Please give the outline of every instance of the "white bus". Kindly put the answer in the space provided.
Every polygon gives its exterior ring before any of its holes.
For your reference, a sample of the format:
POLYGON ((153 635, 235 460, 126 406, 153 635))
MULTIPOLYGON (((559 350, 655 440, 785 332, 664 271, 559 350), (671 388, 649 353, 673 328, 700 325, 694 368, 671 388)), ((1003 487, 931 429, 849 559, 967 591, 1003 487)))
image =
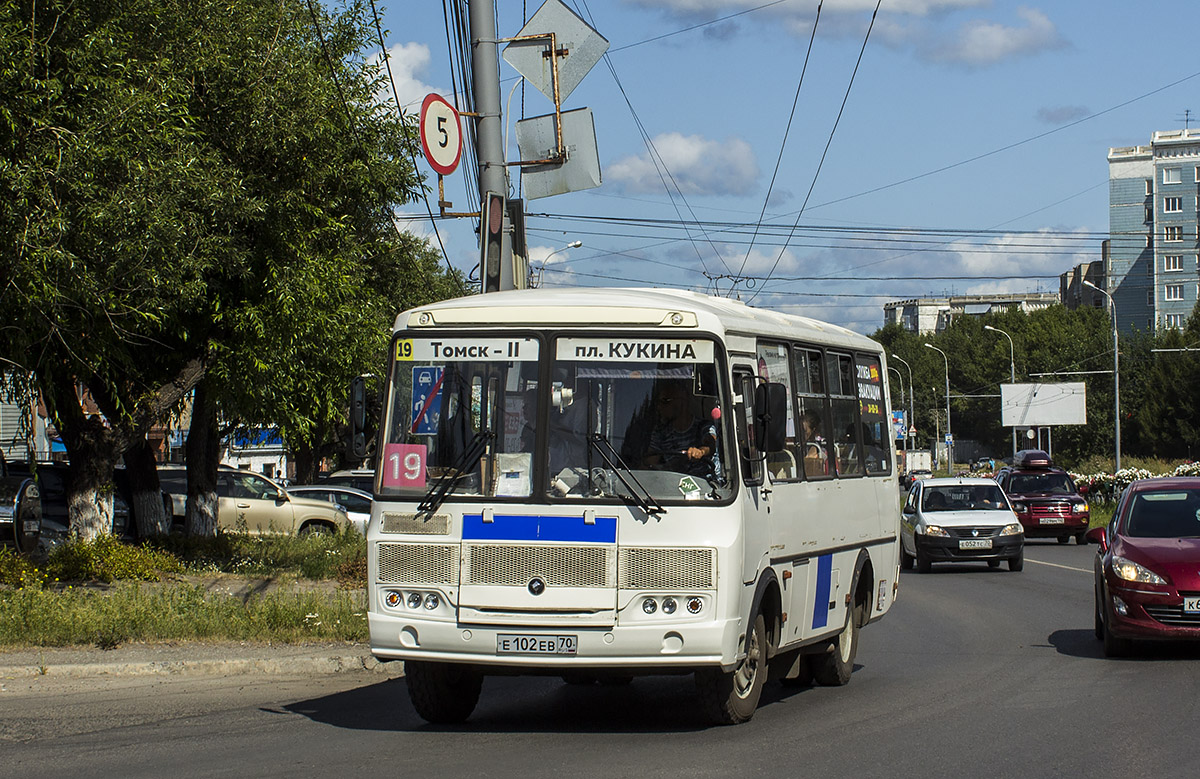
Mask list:
POLYGON ((367 535, 370 645, 376 658, 405 661, 408 690, 417 713, 432 722, 460 722, 472 714, 486 674, 555 674, 569 683, 621 683, 643 674, 694 673, 701 702, 714 722, 736 724, 753 716, 766 679, 840 686, 850 680, 860 628, 886 614, 896 596, 898 573, 898 491, 884 357, 880 344, 840 327, 685 291, 590 288, 502 292, 447 301, 402 313, 396 320, 378 444, 376 499, 367 535))

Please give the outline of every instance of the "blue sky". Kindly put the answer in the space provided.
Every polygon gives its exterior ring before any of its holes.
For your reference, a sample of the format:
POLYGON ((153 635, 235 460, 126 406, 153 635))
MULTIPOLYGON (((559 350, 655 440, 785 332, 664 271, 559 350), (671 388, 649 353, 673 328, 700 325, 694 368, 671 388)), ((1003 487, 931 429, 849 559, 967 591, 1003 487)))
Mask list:
MULTIPOLYGON (((867 334, 880 327, 884 302, 916 296, 1011 291, 1058 291, 1058 273, 1098 256, 1108 225, 1106 153, 1110 147, 1147 144, 1153 131, 1183 128, 1186 110, 1198 126, 1200 66, 1191 63, 1200 11, 1193 3, 1139 5, 1126 2, 1017 3, 977 0, 883 0, 869 35, 874 0, 825 0, 791 0, 765 5, 762 0, 564 0, 610 42, 609 53, 566 99, 564 109, 591 108, 604 182, 599 188, 526 202, 528 241, 534 265, 577 239, 584 246, 554 253, 541 276, 545 286, 674 286, 737 296, 753 304, 827 320, 867 334), (753 231, 763 210, 768 228, 753 231)), ((402 104, 414 115, 429 91, 454 99, 442 3, 422 0, 382 7, 385 39, 402 104)), ((515 87, 507 122, 552 112, 552 103, 501 60, 502 99, 515 87)), ((469 271, 479 259, 473 221, 437 222, 451 264, 469 271)), ((498 0, 498 35, 514 36, 539 7, 538 1, 498 0)), ((455 210, 469 210, 462 166, 444 182, 455 210)), ((406 229, 431 235, 428 217, 402 223, 406 229)), ((420 165, 436 200, 436 176, 422 159, 420 165)), ((515 132, 510 130, 509 159, 517 159, 515 132)), ((423 214, 425 204, 411 204, 408 213, 423 214)))

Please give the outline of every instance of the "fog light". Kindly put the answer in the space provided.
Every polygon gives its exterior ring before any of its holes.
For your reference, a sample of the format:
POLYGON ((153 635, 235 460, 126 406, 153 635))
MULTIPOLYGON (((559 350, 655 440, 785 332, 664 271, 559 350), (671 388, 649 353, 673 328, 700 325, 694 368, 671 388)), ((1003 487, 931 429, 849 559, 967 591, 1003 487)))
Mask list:
POLYGON ((642 609, 647 614, 654 614, 657 610, 657 604, 655 600, 651 598, 645 598, 642 603, 642 609))
POLYGON ((402 600, 400 593, 393 591, 386 592, 384 600, 386 605, 391 608, 396 608, 401 604, 402 600))
POLYGON ((1114 611, 1122 616, 1128 616, 1129 612, 1128 606, 1123 600, 1116 596, 1113 596, 1112 599, 1114 611))
POLYGON ((440 604, 440 599, 438 595, 434 593, 429 593, 424 600, 424 608, 427 610, 436 610, 440 604))
POLYGON ((677 608, 677 603, 675 599, 671 597, 666 597, 662 603, 662 609, 665 614, 674 614, 677 608))
POLYGON ((422 603, 422 597, 420 593, 416 592, 411 592, 407 597, 407 604, 409 608, 416 609, 420 607, 422 603))
POLYGON ((687 609, 689 613, 696 614, 700 613, 703 607, 703 602, 701 598, 697 597, 688 598, 687 605, 687 609))

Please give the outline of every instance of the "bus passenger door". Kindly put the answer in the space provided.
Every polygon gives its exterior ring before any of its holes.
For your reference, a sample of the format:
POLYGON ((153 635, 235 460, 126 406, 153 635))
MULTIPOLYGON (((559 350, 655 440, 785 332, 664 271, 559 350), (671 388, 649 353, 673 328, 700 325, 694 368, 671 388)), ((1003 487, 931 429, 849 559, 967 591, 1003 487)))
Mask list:
POLYGON ((744 494, 742 518, 743 552, 742 570, 744 583, 753 583, 760 567, 769 563, 769 525, 772 506, 772 487, 766 479, 763 457, 754 437, 756 371, 748 365, 735 365, 734 371, 735 413, 735 428, 737 440, 739 473, 743 483, 744 494))

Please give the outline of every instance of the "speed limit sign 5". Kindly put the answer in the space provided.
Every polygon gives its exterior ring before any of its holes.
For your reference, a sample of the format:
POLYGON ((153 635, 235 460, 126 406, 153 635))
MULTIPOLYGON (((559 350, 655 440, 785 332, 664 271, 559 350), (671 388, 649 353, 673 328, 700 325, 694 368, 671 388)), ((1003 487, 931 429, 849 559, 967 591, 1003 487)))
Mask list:
POLYGON ((459 115, 455 108, 439 95, 431 93, 424 98, 420 115, 420 135, 424 154, 431 167, 440 175, 448 175, 455 170, 460 160, 462 145, 462 136, 459 115))

